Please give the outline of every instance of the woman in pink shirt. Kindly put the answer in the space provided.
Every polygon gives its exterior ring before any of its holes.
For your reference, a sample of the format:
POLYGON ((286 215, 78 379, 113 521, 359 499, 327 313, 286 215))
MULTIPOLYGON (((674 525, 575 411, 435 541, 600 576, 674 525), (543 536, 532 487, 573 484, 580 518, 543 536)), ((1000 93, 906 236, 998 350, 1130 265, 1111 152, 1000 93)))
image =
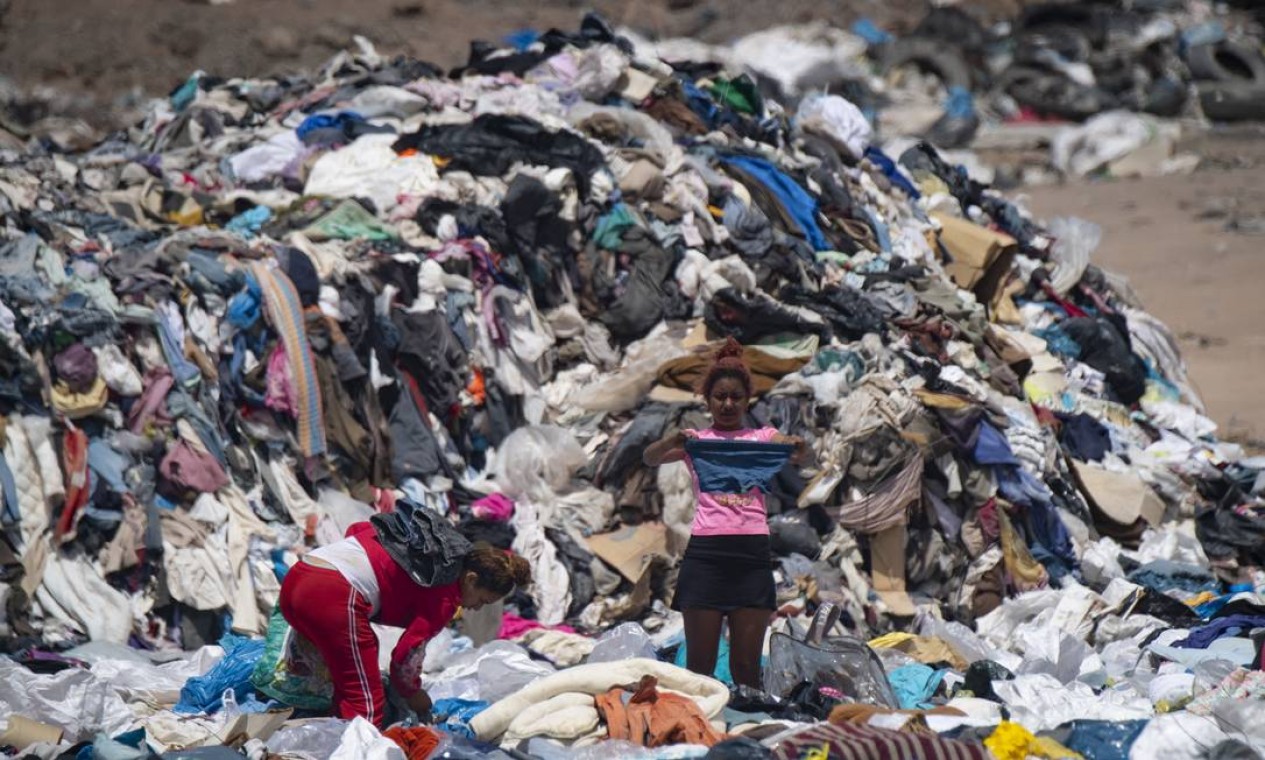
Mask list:
POLYGON ((691 471, 697 506, 672 605, 684 615, 688 669, 710 677, 715 669, 722 627, 727 619, 730 638, 730 668, 735 683, 760 688, 760 661, 765 634, 776 605, 772 559, 764 493, 756 487, 739 494, 701 491, 698 472, 686 448, 686 439, 790 444, 795 447, 792 461, 801 460, 807 448, 801 438, 784 436, 773 428, 744 428, 744 423, 753 392, 751 374, 743 360, 743 347, 731 338, 718 353, 700 388, 714 425, 707 429, 678 431, 649 446, 642 457, 647 467, 684 460, 691 471))

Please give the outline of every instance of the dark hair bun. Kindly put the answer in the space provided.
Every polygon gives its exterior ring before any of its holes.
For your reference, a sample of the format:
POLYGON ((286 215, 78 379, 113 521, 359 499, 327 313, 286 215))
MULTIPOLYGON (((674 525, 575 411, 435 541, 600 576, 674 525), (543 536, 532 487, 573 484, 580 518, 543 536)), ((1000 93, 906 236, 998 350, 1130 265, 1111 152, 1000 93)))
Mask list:
POLYGON ((524 588, 532 584, 532 579, 531 567, 527 560, 516 554, 508 554, 509 570, 514 582, 514 585, 519 588, 524 588))
POLYGON ((730 335, 716 353, 715 361, 719 363, 726 360, 737 360, 741 362, 743 360, 745 348, 736 340, 730 335))

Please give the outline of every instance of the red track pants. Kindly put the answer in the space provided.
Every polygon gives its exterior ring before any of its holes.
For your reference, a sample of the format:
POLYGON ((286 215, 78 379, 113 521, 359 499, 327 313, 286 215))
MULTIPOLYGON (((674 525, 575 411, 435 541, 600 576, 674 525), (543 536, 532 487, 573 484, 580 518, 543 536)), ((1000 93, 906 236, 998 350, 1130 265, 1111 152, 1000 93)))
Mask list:
POLYGON ((379 641, 370 624, 371 606, 351 586, 340 572, 300 561, 289 570, 282 584, 279 603, 283 615, 292 628, 313 643, 328 666, 333 682, 334 713, 340 718, 349 719, 360 716, 380 726, 385 718, 385 698, 378 662, 379 641))

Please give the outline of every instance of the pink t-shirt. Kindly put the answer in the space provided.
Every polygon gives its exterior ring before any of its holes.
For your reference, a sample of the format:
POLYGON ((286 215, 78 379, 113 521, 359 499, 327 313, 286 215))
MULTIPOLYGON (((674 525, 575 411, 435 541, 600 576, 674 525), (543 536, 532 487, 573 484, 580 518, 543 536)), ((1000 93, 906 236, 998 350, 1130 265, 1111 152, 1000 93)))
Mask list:
MULTIPOLYGON (((699 482, 691 457, 687 454, 685 460, 691 474, 697 506, 692 526, 692 535, 703 536, 728 535, 767 535, 769 531, 764 493, 757 489, 741 494, 728 494, 700 492, 699 482)), ((711 428, 695 431, 699 440, 737 440, 769 443, 778 433, 777 429, 770 427, 757 429, 745 429, 733 431, 722 431, 711 428)))

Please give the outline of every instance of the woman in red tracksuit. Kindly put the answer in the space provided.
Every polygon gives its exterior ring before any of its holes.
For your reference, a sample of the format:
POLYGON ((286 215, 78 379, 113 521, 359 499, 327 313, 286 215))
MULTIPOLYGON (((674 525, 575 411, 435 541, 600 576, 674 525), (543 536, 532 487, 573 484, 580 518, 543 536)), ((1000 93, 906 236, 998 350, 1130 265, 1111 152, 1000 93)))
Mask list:
POLYGON ((383 546, 371 522, 353 524, 344 539, 309 553, 286 574, 281 590, 280 609, 292 628, 314 644, 329 668, 333 682, 333 703, 335 715, 346 720, 360 716, 379 726, 386 717, 384 692, 378 664, 378 641, 370 622, 406 628, 391 657, 391 685, 417 715, 429 714, 432 702, 420 682, 426 642, 446 628, 460 607, 474 611, 503 598, 531 581, 530 567, 525 559, 484 544, 475 545, 463 558, 457 581, 444 585, 420 586, 383 546))

